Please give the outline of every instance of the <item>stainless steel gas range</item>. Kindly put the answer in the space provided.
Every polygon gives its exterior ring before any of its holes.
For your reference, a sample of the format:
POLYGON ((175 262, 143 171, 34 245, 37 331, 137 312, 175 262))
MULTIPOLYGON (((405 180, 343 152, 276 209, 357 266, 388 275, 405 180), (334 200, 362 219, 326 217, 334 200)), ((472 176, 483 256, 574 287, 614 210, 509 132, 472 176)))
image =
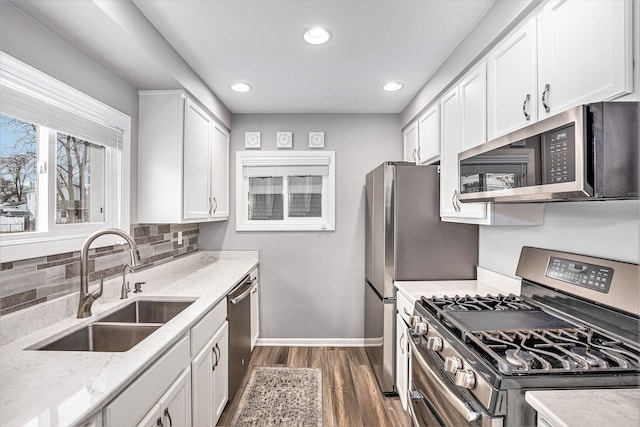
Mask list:
POLYGON ((420 426, 456 426, 471 425, 494 426, 527 426, 536 424, 536 411, 525 402, 525 392, 536 390, 619 388, 640 388, 640 289, 638 265, 537 248, 523 247, 516 275, 522 278, 521 295, 424 297, 416 302, 411 322, 411 382, 409 394, 410 408, 414 424, 420 426))

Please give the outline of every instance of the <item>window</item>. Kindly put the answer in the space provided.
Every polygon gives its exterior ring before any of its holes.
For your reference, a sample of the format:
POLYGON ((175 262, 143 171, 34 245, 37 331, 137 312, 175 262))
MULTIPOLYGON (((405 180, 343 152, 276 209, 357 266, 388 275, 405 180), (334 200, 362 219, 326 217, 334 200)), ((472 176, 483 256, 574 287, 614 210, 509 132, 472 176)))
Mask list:
POLYGON ((296 151, 287 153, 263 151, 259 152, 237 152, 236 157, 236 198, 237 210, 236 231, 261 231, 278 230, 282 231, 311 230, 330 231, 335 229, 335 153, 331 151, 320 152, 296 151))
POLYGON ((0 51, 0 247, 0 261, 4 262, 70 251, 79 250, 82 242, 91 232, 104 227, 116 227, 129 230, 129 214, 124 208, 128 199, 129 165, 128 153, 130 121, 129 117, 52 78, 5 54, 0 51))

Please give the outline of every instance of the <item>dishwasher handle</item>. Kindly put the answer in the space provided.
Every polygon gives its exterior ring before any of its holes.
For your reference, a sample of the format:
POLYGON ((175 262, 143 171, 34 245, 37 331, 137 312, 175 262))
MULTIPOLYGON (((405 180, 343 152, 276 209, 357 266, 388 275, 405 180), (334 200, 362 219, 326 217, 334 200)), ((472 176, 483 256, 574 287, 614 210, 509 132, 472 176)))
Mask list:
POLYGON ((229 295, 229 302, 234 305, 245 299, 251 292, 252 284, 250 277, 248 277, 235 289, 240 289, 242 286, 246 286, 246 290, 245 290, 237 296, 233 295, 233 291, 229 295))

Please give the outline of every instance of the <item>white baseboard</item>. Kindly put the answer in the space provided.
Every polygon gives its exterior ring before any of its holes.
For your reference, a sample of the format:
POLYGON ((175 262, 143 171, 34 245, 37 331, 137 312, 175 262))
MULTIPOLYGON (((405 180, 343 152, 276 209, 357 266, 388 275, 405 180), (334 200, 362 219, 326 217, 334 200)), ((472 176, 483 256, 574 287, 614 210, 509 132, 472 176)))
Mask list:
POLYGON ((365 345, 364 338, 258 338, 256 345, 261 346, 275 346, 310 347, 362 347, 365 345))

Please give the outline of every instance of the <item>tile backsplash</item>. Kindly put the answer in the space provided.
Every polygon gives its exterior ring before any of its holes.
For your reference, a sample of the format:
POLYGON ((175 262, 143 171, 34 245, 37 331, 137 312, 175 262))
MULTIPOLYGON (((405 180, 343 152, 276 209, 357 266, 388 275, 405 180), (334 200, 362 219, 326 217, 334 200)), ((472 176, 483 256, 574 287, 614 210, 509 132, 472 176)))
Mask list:
MULTIPOLYGON (((0 263, 0 316, 56 298, 79 290, 80 260, 80 251, 71 252, 4 263, 0 263)), ((142 265, 139 270, 170 261, 178 257, 195 252, 199 247, 199 224, 137 224, 131 226, 132 234, 136 242, 141 258, 142 265), (182 232, 182 243, 178 243, 178 232, 182 232)), ((130 262, 128 247, 119 245, 92 249, 89 252, 89 276, 90 284, 99 279, 102 274, 105 279, 121 274, 123 265, 130 262)))

